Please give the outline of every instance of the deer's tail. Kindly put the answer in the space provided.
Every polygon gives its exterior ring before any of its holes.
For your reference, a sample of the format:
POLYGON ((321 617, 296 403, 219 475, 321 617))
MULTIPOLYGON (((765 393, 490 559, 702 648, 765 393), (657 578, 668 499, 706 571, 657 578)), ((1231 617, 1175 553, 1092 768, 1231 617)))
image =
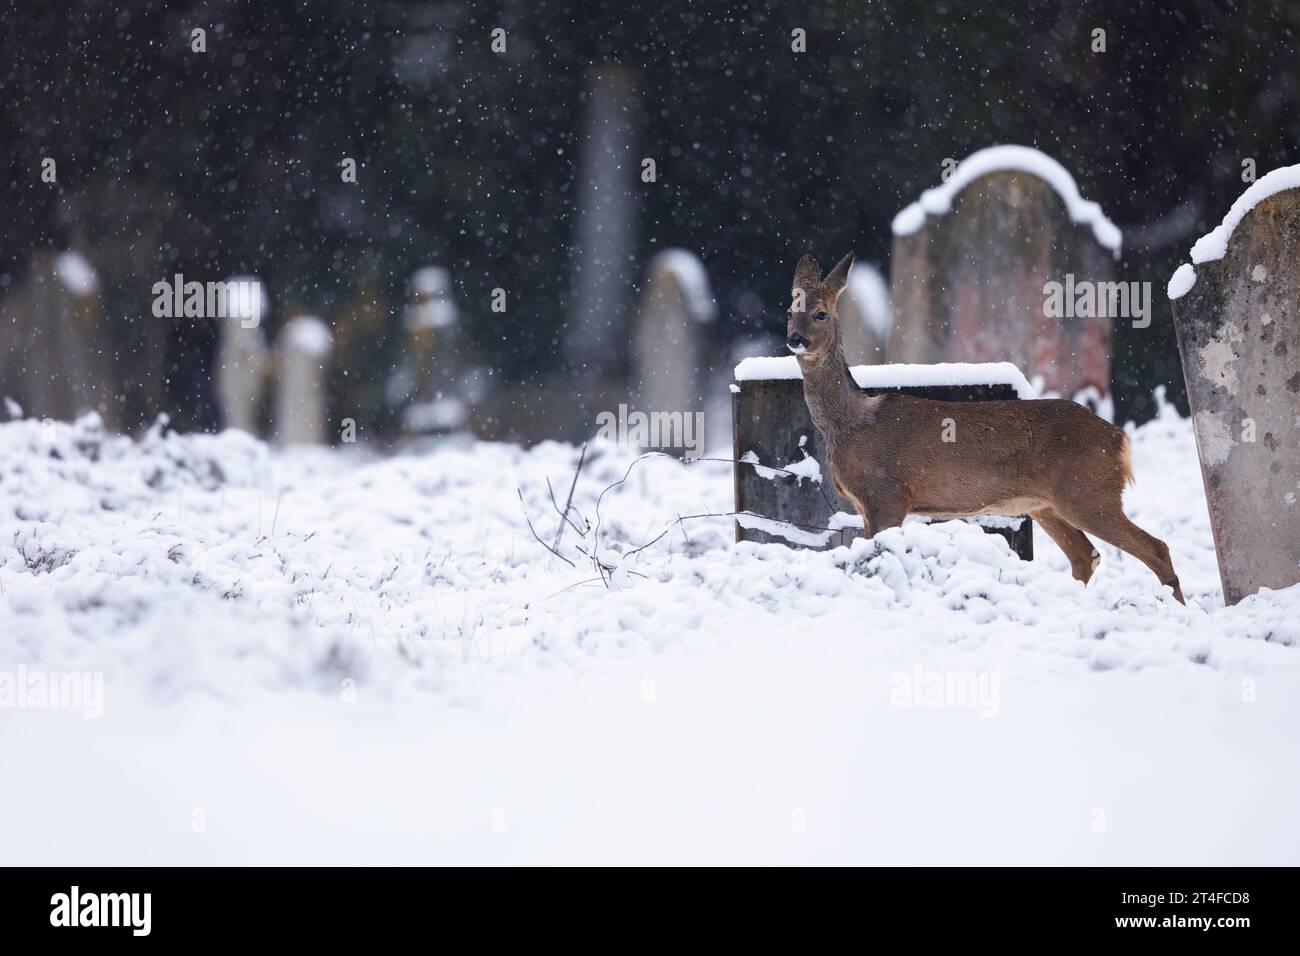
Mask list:
POLYGON ((1122 432, 1122 439, 1120 449, 1120 458, 1122 473, 1124 480, 1124 486, 1134 485, 1135 481, 1132 467, 1131 452, 1131 440, 1126 432, 1122 432))

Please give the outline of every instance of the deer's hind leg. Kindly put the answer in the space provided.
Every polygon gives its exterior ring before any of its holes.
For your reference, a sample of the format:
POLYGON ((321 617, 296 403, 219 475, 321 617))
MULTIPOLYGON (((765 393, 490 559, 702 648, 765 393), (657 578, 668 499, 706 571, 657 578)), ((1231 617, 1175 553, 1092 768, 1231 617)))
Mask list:
POLYGON ((1185 604, 1179 581, 1175 573, 1167 545, 1131 522, 1124 513, 1117 494, 1115 500, 1105 505, 1083 505, 1073 502, 1060 502, 1057 507, 1061 517, 1075 527, 1093 535, 1138 558, 1154 572, 1162 584, 1170 586, 1177 601, 1185 604))
POLYGON ((1050 508, 1046 508, 1033 513, 1032 517, 1063 551, 1069 560, 1074 577, 1086 585, 1100 561, 1099 554, 1085 535, 1050 508))

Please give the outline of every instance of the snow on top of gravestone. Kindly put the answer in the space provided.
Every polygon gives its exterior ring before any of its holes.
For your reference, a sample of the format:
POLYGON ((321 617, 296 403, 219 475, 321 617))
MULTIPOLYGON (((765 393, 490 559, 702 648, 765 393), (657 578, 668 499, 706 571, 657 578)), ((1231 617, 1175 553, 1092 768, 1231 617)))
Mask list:
POLYGON ((856 301, 866 324, 880 342, 887 341, 892 325, 892 313, 888 287, 881 274, 876 268, 864 263, 856 263, 850 271, 845 292, 856 301))
POLYGON ((1098 203, 1083 199, 1071 174, 1054 159, 1033 148, 1015 145, 1000 145, 979 150, 958 164, 950 179, 939 186, 924 191, 919 200, 900 211, 893 219, 892 230, 895 235, 910 235, 922 228, 927 214, 937 216, 947 214, 957 194, 973 181, 989 173, 1011 170, 1026 172, 1039 177, 1053 187, 1065 204, 1072 221, 1091 227, 1098 242, 1118 257, 1123 234, 1104 214, 1098 203))
POLYGON ((1228 242, 1238 224, 1257 204, 1277 193, 1293 188, 1300 188, 1300 164, 1273 170, 1250 186, 1233 204, 1219 226, 1198 240, 1192 247, 1191 260, 1193 264, 1222 259, 1226 255, 1228 242))
POLYGON ((59 254, 55 263, 56 273, 68 292, 79 298, 92 296, 98 291, 99 283, 97 272, 91 264, 78 252, 69 250, 59 254))
POLYGON ((652 261, 650 272, 667 271, 677 280, 688 315, 696 322, 710 322, 716 317, 716 308, 705 268, 698 256, 688 250, 680 248, 669 248, 658 253, 652 261))
POLYGON ((1168 284, 1167 292, 1169 300, 1175 300, 1185 295, 1194 286, 1196 279, 1195 270, 1191 264, 1184 263, 1173 274, 1168 284))
MULTIPOLYGON (((859 387, 867 389, 935 386, 1010 385, 1021 399, 1037 398, 1037 393, 1013 362, 981 363, 891 364, 854 366, 850 370, 859 387)), ((735 381, 749 381, 783 379, 802 379, 798 361, 794 356, 754 357, 743 359, 735 368, 735 381)))
POLYGON ((408 306, 406 314, 407 329, 436 329, 449 327, 459 320, 458 309, 451 295, 451 284, 449 272, 445 268, 433 266, 419 268, 412 276, 409 283, 411 292, 423 299, 408 306))
POLYGON ((411 275, 410 286, 411 291, 420 294, 431 295, 449 291, 450 282, 449 273, 445 268, 433 266, 427 266, 418 269, 411 275))
POLYGON ((289 321, 282 332, 285 342, 298 352, 318 357, 327 356, 332 345, 332 335, 327 325, 320 319, 314 316, 299 316, 289 321))

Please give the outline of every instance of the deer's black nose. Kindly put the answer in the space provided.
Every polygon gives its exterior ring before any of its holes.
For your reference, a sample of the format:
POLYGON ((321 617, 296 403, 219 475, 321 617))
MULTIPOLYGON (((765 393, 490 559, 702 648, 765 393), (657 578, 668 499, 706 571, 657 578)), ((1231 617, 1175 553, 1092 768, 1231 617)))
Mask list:
POLYGON ((790 348, 795 349, 803 348, 807 346, 807 340, 797 333, 793 333, 788 336, 787 343, 790 348))

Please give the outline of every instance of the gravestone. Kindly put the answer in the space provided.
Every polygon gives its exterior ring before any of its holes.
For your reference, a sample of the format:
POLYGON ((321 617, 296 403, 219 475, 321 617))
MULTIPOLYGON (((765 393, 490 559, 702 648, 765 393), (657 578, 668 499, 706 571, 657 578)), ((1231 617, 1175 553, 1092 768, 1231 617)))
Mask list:
MULTIPOLYGON (((839 526, 835 515, 857 515, 853 505, 838 495, 831 480, 823 440, 808 414, 797 360, 792 357, 748 359, 738 364, 733 388, 733 472, 735 511, 746 515, 737 518, 736 539, 822 549, 841 546, 862 535, 861 527, 839 526), (770 471, 779 468, 794 474, 770 471)), ((948 401, 1009 400, 1032 397, 1032 390, 1018 370, 1006 363, 955 368, 951 380, 975 384, 919 385, 907 383, 914 369, 907 366, 857 366, 850 369, 858 385, 870 395, 893 391, 928 399, 948 401)), ((971 519, 990 532, 1001 534, 1022 559, 1032 559, 1032 521, 1022 516, 971 519)))
POLYGON ((625 379, 629 366, 627 349, 630 303, 628 294, 635 282, 636 221, 641 197, 651 186, 641 155, 636 152, 636 117, 640 111, 635 73, 625 65, 605 61, 591 68, 585 82, 585 112, 574 200, 577 214, 574 230, 573 282, 562 348, 574 375, 580 376, 578 405, 603 408, 606 388, 625 379))
POLYGON ((1011 362, 1031 378, 1042 376, 1044 392, 1072 398, 1082 392, 1109 393, 1112 315, 1084 314, 1115 310, 1110 296, 1129 291, 1114 283, 1121 236, 1096 203, 1084 201, 1068 171, 1046 155, 1024 147, 1004 146, 978 151, 956 167, 949 179, 895 216, 891 273, 892 327, 886 356, 890 363, 1011 362), (1060 284, 1060 296, 1049 302, 1049 283, 1060 284), (1093 284, 1094 295, 1081 299, 1084 282, 1093 284))
POLYGON ((276 340, 277 373, 275 428, 277 440, 282 444, 320 444, 328 441, 325 384, 332 340, 328 326, 315 316, 298 316, 286 323, 276 340))
POLYGON ((837 312, 841 327, 843 355, 850 366, 883 363, 892 323, 892 313, 888 286, 882 275, 869 264, 859 262, 850 270, 847 283, 838 303, 837 312))
POLYGON ((406 378, 407 402, 402 412, 402 429, 405 434, 423 436, 446 434, 464 428, 468 418, 468 408, 462 397, 463 378, 466 371, 464 335, 459 311, 453 298, 450 276, 446 269, 430 266, 419 269, 412 275, 404 321, 407 340, 407 358, 401 375, 406 378))
POLYGON ((1300 580, 1300 168, 1292 165, 1259 179, 1234 205, 1220 226, 1192 247, 1192 263, 1181 267, 1171 280, 1169 290, 1225 601, 1231 605, 1263 588, 1286 588, 1300 580))
POLYGON ((107 430, 120 430, 122 421, 122 387, 116 376, 113 358, 114 343, 101 306, 99 275, 86 258, 75 250, 58 251, 43 249, 34 252, 26 275, 8 295, 0 298, 0 318, 7 333, 0 365, 0 396, 15 399, 29 416, 69 421, 86 411, 98 411, 107 430))
POLYGON ((684 249, 668 249, 657 254, 650 263, 646 288, 640 306, 633 348, 633 363, 629 394, 634 410, 650 413, 680 413, 684 416, 704 412, 703 384, 708 381, 706 331, 717 313, 704 265, 696 255, 684 249))
POLYGON ((271 364, 263 324, 267 311, 265 292, 260 281, 249 277, 239 277, 226 282, 241 283, 235 287, 246 291, 236 295, 227 315, 214 318, 220 323, 215 380, 220 427, 240 429, 256 436, 261 432, 263 402, 271 364))
POLYGON ((327 390, 331 400, 330 419, 344 428, 349 418, 367 440, 383 435, 391 423, 387 415, 391 408, 389 387, 399 343, 389 340, 388 324, 391 314, 384 272, 375 255, 364 254, 354 263, 348 295, 329 316, 333 340, 327 390))

